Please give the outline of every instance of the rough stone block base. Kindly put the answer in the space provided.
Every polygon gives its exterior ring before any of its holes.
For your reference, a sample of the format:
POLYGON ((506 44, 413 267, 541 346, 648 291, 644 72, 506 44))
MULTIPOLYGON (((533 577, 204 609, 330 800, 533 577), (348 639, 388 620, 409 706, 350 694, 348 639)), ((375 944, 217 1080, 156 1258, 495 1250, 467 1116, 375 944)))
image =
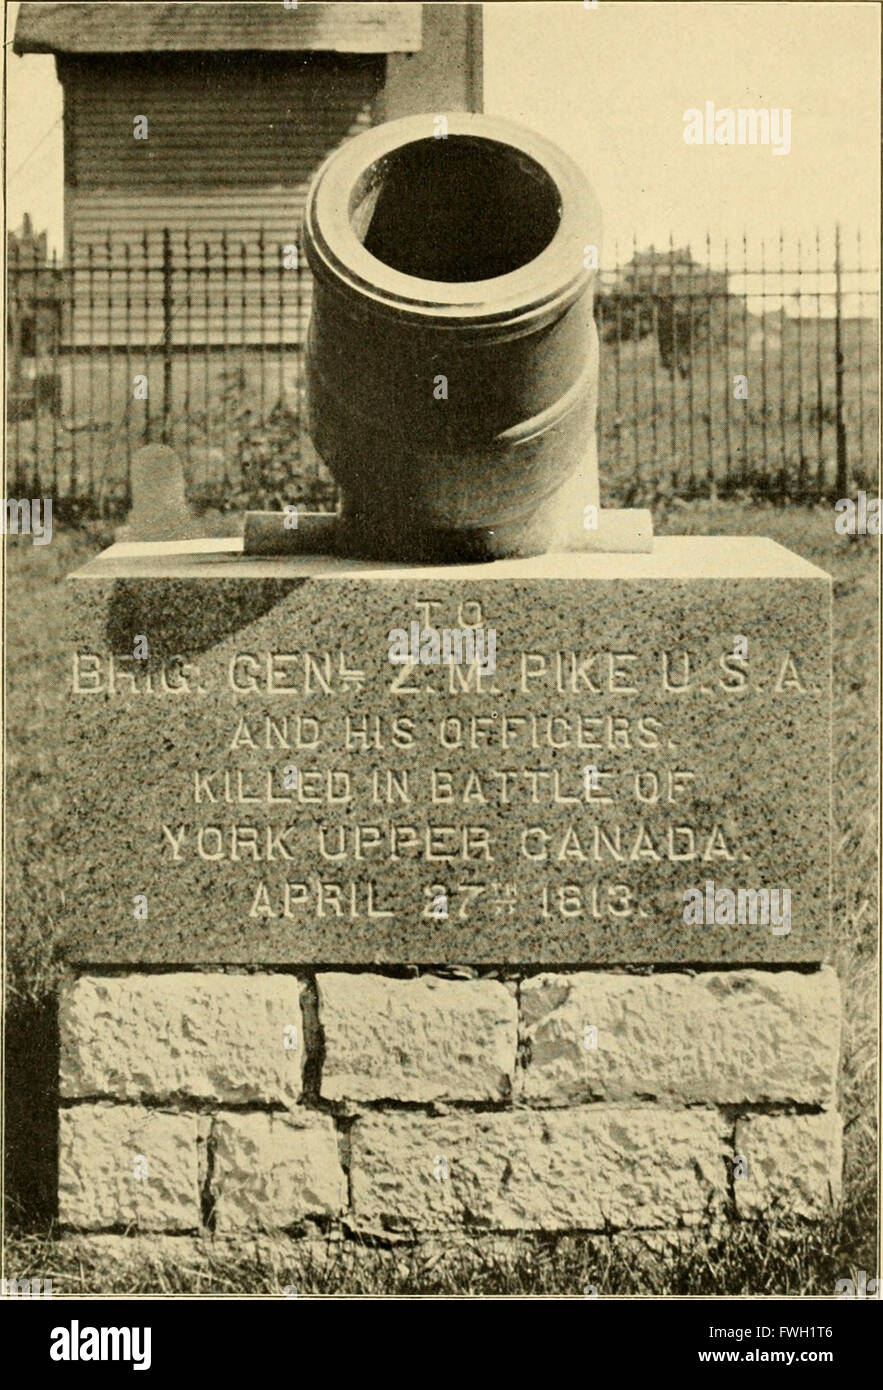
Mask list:
POLYGON ((745 970, 635 975, 599 970, 450 979, 427 973, 409 980, 376 973, 178 973, 80 976, 67 984, 60 1006, 63 1109, 59 1121, 59 1216, 64 1228, 88 1232, 192 1233, 216 1240, 278 1231, 387 1239, 541 1232, 662 1233, 764 1218, 819 1219, 835 1207, 840 1194, 841 1122, 833 1107, 840 1035, 840 996, 833 971, 745 970))

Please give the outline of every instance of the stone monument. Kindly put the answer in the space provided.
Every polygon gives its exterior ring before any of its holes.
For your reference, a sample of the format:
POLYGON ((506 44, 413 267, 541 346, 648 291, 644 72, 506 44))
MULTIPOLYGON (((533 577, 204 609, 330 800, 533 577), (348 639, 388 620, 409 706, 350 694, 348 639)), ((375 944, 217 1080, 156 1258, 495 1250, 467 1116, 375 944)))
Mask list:
POLYGON ((429 116, 378 128, 351 142, 317 175, 306 217, 316 296, 309 348, 312 431, 344 492, 339 516, 251 515, 243 539, 118 543, 72 576, 68 977, 61 999, 60 1219, 65 1228, 229 1235, 326 1229, 388 1237, 550 1231, 669 1231, 786 1215, 819 1218, 837 1200, 840 1166, 838 980, 823 961, 830 906, 830 577, 764 538, 653 537, 648 515, 600 510, 593 436, 597 367, 587 247, 600 239, 594 200, 567 159, 528 133, 482 117, 454 117, 440 140, 429 116))
POLYGON ((131 487, 132 505, 121 533, 117 533, 117 540, 172 540, 192 536, 197 529, 186 499, 182 464, 174 450, 164 444, 145 445, 134 454, 131 464, 131 487))

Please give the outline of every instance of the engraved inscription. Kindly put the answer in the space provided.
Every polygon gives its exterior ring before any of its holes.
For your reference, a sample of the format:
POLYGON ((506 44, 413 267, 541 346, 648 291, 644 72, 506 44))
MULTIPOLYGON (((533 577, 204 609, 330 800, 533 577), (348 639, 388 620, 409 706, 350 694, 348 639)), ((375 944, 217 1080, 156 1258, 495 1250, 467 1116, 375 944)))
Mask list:
MULTIPOLYGON (((371 645, 272 650, 242 646, 213 666, 177 657, 157 663, 82 650, 74 655, 72 693, 85 700, 194 699, 222 693, 229 717, 211 725, 194 765, 161 771, 174 791, 150 852, 170 874, 234 866, 237 917, 286 922, 418 920, 435 934, 493 922, 570 923, 582 930, 653 920, 653 881, 676 883, 683 866, 718 867, 749 863, 757 848, 742 832, 738 794, 728 801, 710 784, 706 749, 690 744, 690 711, 719 701, 722 739, 729 712, 745 699, 791 702, 798 727, 802 698, 814 690, 813 675, 795 650, 769 649, 749 632, 744 650, 735 651, 729 626, 706 648, 508 647, 500 624, 498 663, 492 675, 477 665, 440 668, 409 661, 391 670, 371 645)), ((440 601, 420 598, 415 605, 425 626, 453 620, 464 631, 491 620, 487 600, 464 598, 450 614, 440 601)))

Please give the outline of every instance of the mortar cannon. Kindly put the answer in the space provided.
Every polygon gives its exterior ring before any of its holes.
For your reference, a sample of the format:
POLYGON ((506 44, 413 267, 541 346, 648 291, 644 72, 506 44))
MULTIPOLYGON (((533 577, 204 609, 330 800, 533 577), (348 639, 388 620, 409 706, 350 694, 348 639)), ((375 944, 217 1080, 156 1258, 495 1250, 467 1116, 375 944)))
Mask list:
POLYGON ((595 435, 598 345, 593 316, 594 262, 587 250, 600 242, 600 214, 594 195, 579 168, 549 141, 515 124, 481 115, 448 115, 446 135, 437 137, 438 117, 410 117, 373 128, 338 149, 319 170, 308 193, 304 243, 315 286, 306 358, 308 421, 314 444, 342 490, 337 547, 354 555, 408 560, 485 559, 551 550, 561 532, 581 524, 584 508, 599 503, 595 435))

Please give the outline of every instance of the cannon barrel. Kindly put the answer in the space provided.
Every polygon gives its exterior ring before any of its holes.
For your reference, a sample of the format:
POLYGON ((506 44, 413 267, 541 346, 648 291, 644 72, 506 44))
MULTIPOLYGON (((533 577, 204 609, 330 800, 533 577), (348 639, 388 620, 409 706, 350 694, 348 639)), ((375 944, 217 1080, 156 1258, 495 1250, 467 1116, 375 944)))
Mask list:
POLYGON ((368 130, 339 149, 320 167, 307 197, 304 244, 315 284, 306 358, 307 417, 314 444, 341 488, 341 533, 346 550, 363 556, 422 560, 477 559, 535 553, 552 547, 557 529, 574 521, 561 512, 598 504, 595 428, 598 347, 593 315, 594 274, 587 248, 600 243, 600 217, 595 197, 578 167, 549 141, 515 124, 479 115, 446 116, 447 134, 438 138, 438 116, 409 117, 368 130))

